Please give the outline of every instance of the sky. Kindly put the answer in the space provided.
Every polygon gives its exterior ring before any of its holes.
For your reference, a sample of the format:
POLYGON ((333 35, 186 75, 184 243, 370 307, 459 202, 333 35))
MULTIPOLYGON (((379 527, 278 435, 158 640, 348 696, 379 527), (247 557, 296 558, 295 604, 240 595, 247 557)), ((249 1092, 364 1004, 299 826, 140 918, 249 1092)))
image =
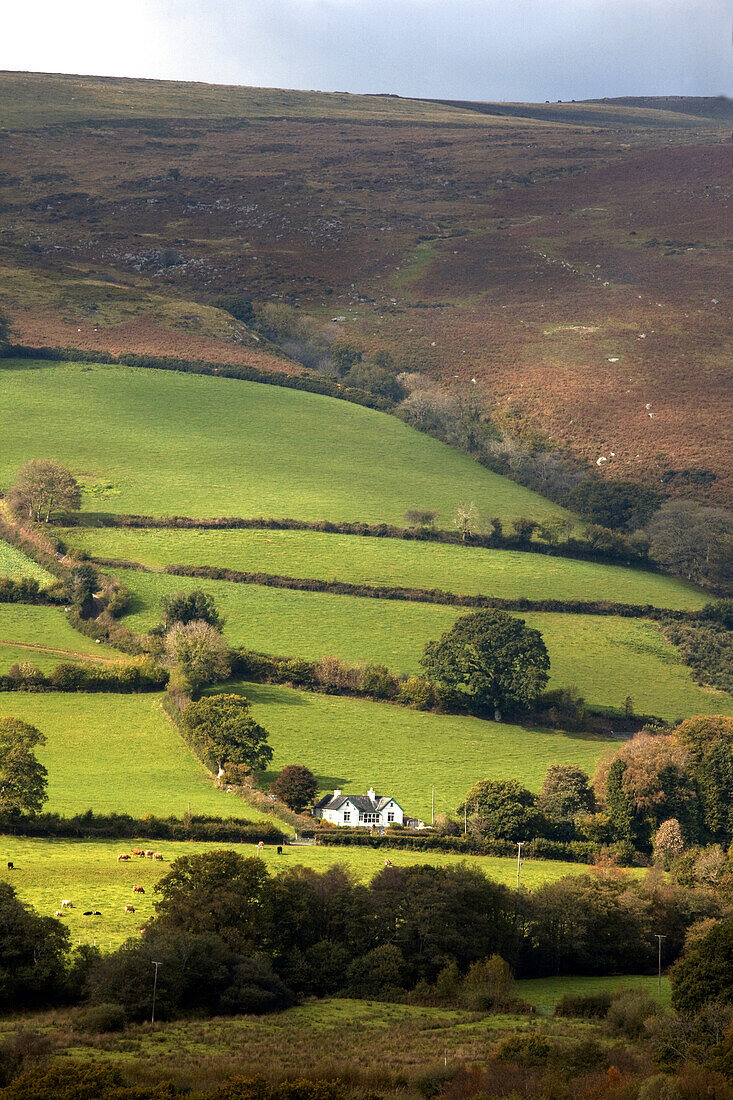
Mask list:
POLYGON ((458 99, 542 101, 637 95, 716 95, 733 93, 733 0, 61 0, 7 4, 0 34, 0 69, 144 77, 330 91, 385 92, 408 96, 458 99))

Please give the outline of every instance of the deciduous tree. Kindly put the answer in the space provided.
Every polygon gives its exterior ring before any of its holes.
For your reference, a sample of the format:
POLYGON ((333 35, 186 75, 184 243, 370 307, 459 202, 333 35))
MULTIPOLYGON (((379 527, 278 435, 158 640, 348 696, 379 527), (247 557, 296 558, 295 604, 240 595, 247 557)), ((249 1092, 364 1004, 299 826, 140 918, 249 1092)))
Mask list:
POLYGON ((176 623, 185 624, 196 621, 204 621, 221 632, 224 622, 216 609, 213 596, 201 589, 195 589, 189 592, 179 591, 163 598, 161 605, 165 630, 170 630, 176 623))
POLYGON ((24 464, 17 472, 8 493, 8 500, 11 508, 17 515, 41 522, 48 522, 55 514, 81 508, 81 490, 76 480, 69 470, 54 460, 34 459, 24 464))
POLYGON ((302 765, 288 765, 282 769, 270 788, 271 792, 283 801, 288 807, 296 812, 300 812, 313 802, 318 788, 317 780, 310 769, 302 765))
POLYGON ((428 643, 421 662, 429 679, 446 685, 462 693, 473 709, 479 712, 494 711, 499 718, 505 708, 530 705, 539 695, 547 683, 550 664, 545 644, 539 631, 527 627, 524 621, 499 610, 487 609, 461 618, 437 641, 428 643))
POLYGON ((267 742, 268 734, 249 714, 249 705, 246 697, 232 694, 215 694, 188 703, 182 714, 183 724, 195 742, 199 752, 209 765, 221 774, 227 764, 242 765, 250 769, 261 769, 272 759, 273 751, 267 742))
POLYGON ((208 623, 200 620, 195 620, 184 624, 177 623, 166 633, 165 646, 168 663, 183 681, 182 686, 195 694, 206 686, 226 679, 230 673, 230 666, 228 649, 219 631, 208 623))
POLYGON ((37 729, 15 717, 0 718, 0 817, 12 817, 22 814, 38 813, 46 800, 47 774, 46 768, 37 760, 34 750, 37 746, 45 744, 46 737, 37 729))

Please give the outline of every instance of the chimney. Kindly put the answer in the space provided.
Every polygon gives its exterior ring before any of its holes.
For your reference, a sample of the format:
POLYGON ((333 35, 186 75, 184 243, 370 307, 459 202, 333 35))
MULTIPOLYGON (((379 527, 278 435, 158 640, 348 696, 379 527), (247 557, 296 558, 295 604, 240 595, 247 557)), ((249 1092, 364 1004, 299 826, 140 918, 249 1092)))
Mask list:
POLYGON ((371 786, 367 792, 367 796, 371 799, 369 800, 375 801, 376 799, 376 793, 374 788, 372 787, 371 786))
POLYGON ((334 798, 337 798, 341 796, 342 792, 340 789, 334 789, 334 798))

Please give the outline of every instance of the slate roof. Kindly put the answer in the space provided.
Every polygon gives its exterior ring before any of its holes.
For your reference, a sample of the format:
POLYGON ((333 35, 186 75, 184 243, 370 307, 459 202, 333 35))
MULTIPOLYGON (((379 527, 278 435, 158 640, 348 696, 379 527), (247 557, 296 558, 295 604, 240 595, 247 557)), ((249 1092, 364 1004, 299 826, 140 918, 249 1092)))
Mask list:
POLYGON ((399 806, 395 799, 387 796, 375 795, 374 801, 367 795, 346 795, 342 794, 338 796, 328 795, 315 804, 315 809, 321 809, 338 810, 344 803, 349 802, 362 813, 368 813, 381 812, 391 801, 399 806))

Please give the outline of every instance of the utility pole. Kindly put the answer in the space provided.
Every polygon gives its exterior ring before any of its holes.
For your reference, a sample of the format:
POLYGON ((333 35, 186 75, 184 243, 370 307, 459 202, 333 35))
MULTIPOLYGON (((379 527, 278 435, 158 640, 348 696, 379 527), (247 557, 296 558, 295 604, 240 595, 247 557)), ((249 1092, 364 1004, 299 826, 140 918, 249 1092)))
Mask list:
POLYGON ((464 835, 468 834, 467 833, 467 805, 464 801, 464 835))
POLYGON ((431 824, 435 824, 435 789, 433 785, 432 790, 431 813, 431 824))
POLYGON ((523 842, 517 842, 518 851, 517 862, 517 889, 519 889, 520 883, 520 871, 522 866, 521 853, 521 849, 523 842))
POLYGON ((658 941, 658 994, 661 995, 662 962, 662 940, 666 938, 666 935, 654 934, 658 941))
POLYGON ((151 1024, 154 1024, 155 1020, 155 1008, 157 987, 158 969, 162 962, 154 961, 151 963, 155 968, 152 1003, 151 1024))

